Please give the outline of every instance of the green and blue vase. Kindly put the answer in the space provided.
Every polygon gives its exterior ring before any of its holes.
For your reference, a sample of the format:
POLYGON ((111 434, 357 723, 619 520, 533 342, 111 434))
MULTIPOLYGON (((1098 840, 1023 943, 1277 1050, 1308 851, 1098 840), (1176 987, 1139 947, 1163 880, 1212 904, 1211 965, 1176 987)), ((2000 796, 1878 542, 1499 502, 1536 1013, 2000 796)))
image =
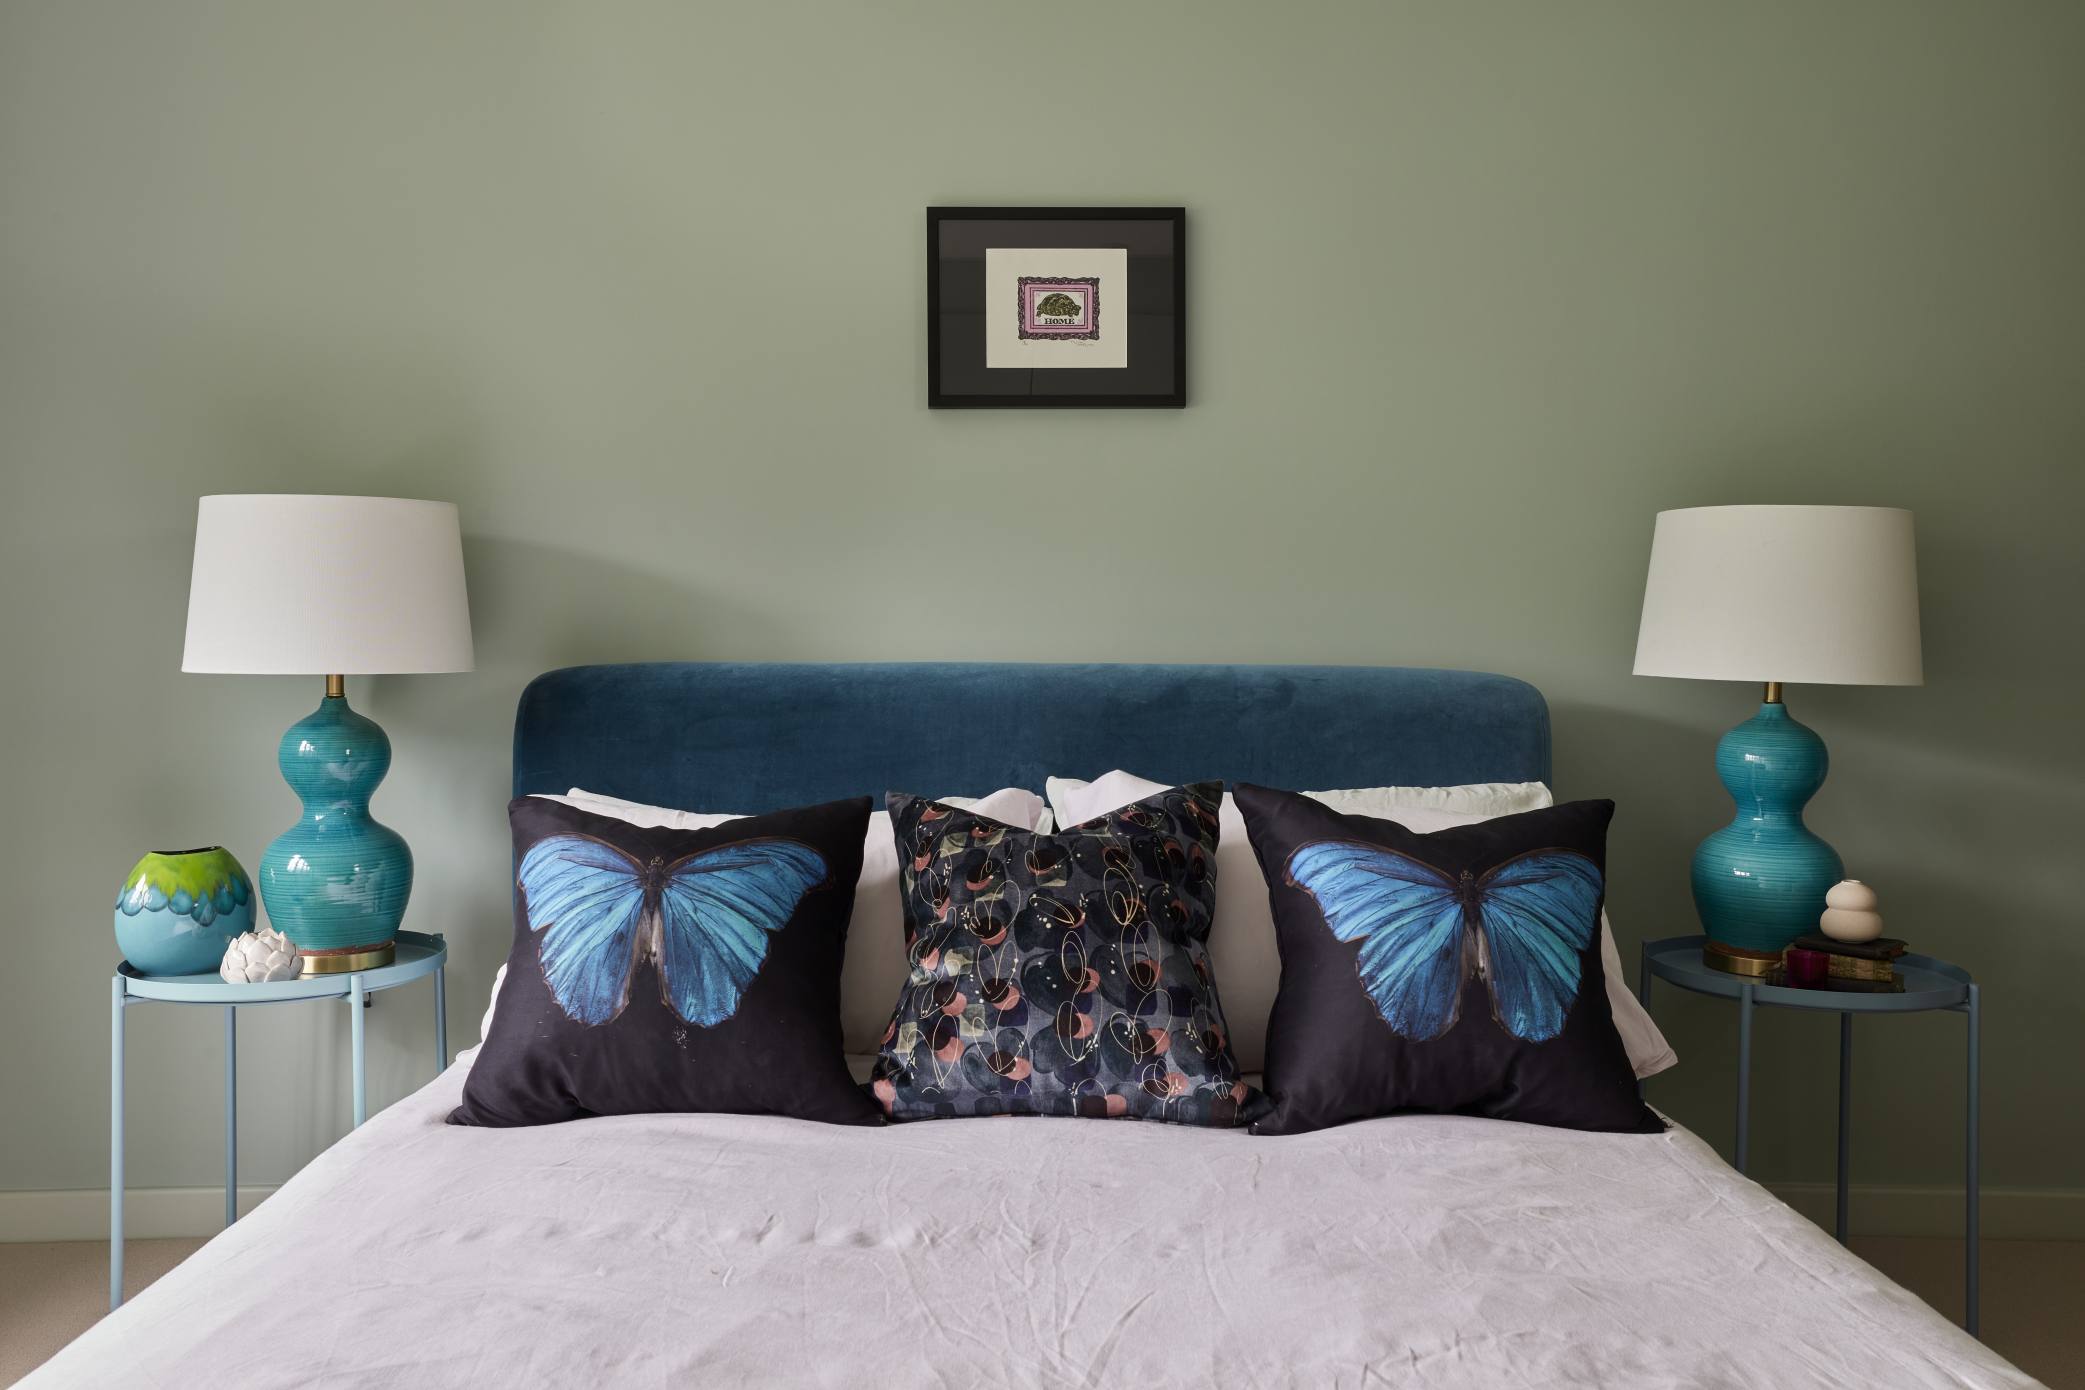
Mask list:
POLYGON ((129 873, 115 902, 114 927, 118 945, 129 964, 143 974, 159 976, 215 973, 230 942, 254 926, 254 887, 240 863, 224 848, 213 847, 179 851, 156 851, 146 854, 129 873))

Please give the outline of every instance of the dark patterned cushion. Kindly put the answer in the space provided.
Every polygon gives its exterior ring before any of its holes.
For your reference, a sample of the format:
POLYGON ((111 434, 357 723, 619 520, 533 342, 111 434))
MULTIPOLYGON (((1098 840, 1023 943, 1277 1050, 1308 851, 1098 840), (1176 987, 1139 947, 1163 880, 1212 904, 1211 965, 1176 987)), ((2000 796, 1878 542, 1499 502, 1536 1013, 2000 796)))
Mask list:
POLYGON ((1168 790, 1090 822, 1048 834, 1029 832, 919 797, 890 796, 911 965, 872 1077, 871 1090, 894 1120, 1001 1114, 1122 1116, 1218 1126, 1245 1124, 1260 1110, 1258 1093, 1245 1085, 1232 1054, 1205 944, 1212 921, 1219 782, 1168 790))

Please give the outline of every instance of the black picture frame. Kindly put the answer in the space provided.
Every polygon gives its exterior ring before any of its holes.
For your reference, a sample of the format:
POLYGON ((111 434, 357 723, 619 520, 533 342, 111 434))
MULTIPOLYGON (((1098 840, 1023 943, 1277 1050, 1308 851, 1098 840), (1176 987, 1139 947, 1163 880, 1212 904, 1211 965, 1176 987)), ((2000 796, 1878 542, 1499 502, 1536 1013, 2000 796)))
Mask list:
POLYGON ((1008 408, 1184 408, 1186 404, 1187 333, 1185 209, 1180 207, 940 207, 926 209, 928 404, 933 409, 1008 408), (1110 311, 1124 315, 1127 365, 1095 368, 987 367, 985 250, 1000 247, 1122 248, 1128 257, 1124 304, 1095 309, 1104 325, 1110 311))

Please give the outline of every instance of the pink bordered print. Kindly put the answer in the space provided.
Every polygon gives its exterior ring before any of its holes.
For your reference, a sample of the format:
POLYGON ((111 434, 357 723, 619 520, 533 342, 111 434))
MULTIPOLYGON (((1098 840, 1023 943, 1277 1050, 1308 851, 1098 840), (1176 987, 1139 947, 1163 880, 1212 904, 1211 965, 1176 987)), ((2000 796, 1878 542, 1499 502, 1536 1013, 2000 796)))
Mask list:
POLYGON ((1018 279, 1017 335, 1023 339, 1094 340, 1099 338, 1099 277, 1022 277, 1018 279))

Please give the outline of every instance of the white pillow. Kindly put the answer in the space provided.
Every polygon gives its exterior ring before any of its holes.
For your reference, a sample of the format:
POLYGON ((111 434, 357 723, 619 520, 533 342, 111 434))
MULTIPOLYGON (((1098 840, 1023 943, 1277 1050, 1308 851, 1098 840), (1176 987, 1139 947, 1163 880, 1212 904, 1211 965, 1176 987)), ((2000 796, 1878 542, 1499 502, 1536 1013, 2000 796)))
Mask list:
POLYGON ((497 1001, 506 976, 506 966, 504 960, 496 972, 486 1008, 482 1017, 479 1038, 481 1044, 487 1038, 497 1005, 497 1001))
MULTIPOLYGON (((1233 796, 1226 792, 1220 809, 1215 921, 1208 949, 1238 1065, 1248 1073, 1263 1070, 1266 1027, 1279 980, 1280 960, 1266 883, 1233 796)), ((1553 805, 1550 789, 1543 783, 1498 783, 1428 788, 1372 788, 1303 793, 1336 811, 1393 820, 1418 834, 1553 805)), ((1602 911, 1601 952, 1610 1009, 1636 1075, 1644 1078, 1676 1064, 1676 1054, 1627 986, 1609 922, 1602 911)), ((1090 783, 1050 777, 1045 785, 1057 825, 1074 826, 1167 788, 1117 769, 1090 783)))
MULTIPOLYGON (((1470 784, 1432 787, 1386 787, 1303 793, 1339 811, 1385 817, 1390 810, 1431 809, 1489 817, 1548 807, 1554 803, 1550 789, 1542 782, 1470 784)), ((1057 827, 1068 827, 1167 789, 1166 785, 1117 769, 1091 782, 1052 777, 1046 780, 1046 790, 1057 827), (1079 813, 1076 820, 1066 818, 1072 812, 1079 813)))
MULTIPOLYGON (((903 920, 894 833, 888 811, 876 810, 870 817, 843 965, 841 1005, 845 1051, 852 1053, 877 1052, 910 967, 903 939, 903 920)), ((564 795, 537 794, 541 797, 637 825, 683 829, 705 829, 743 817, 739 815, 691 812, 624 801, 573 788, 564 795)), ((1025 830, 1046 829, 1049 813, 1042 799, 1026 789, 1005 788, 980 798, 942 797, 937 800, 1025 830)), ((505 970, 494 983, 495 998, 505 970)), ((489 1027, 492 1011, 489 1005, 484 1024, 489 1027)))

